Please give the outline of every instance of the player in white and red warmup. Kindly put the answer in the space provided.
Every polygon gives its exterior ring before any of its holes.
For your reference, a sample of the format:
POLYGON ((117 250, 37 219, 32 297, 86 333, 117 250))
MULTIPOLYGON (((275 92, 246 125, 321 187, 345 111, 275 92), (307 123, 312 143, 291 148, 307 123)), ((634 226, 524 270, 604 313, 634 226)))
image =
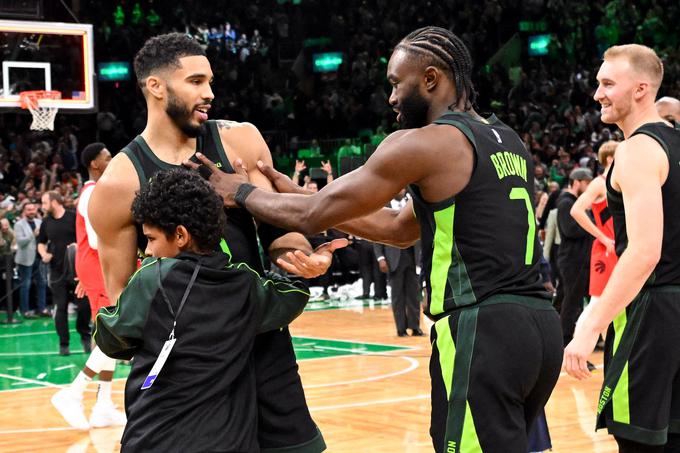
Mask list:
MULTIPOLYGON (((91 427, 100 427, 124 425, 126 421, 125 414, 116 408, 111 399, 111 387, 116 361, 103 353, 99 348, 94 347, 84 367, 69 387, 63 389, 52 396, 52 403, 68 423, 75 428, 85 430, 91 427), (88 421, 85 415, 82 400, 87 385, 95 375, 99 375, 99 389, 96 402, 88 421)), ((84 148, 81 157, 82 165, 88 170, 89 180, 84 184, 79 197, 76 219, 77 252, 76 257, 76 272, 79 282, 76 292, 80 298, 84 294, 89 300, 93 320, 99 308, 111 305, 107 296, 97 250, 97 237, 88 218, 87 211, 91 193, 97 181, 103 173, 111 159, 111 154, 103 143, 92 143, 84 148)))

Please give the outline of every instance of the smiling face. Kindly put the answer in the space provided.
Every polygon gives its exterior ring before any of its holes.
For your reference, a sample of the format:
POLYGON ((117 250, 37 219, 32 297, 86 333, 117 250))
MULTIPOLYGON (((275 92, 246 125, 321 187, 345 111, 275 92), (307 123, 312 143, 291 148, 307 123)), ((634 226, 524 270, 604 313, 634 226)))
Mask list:
POLYGON ((183 133, 190 137, 195 137, 201 134, 204 124, 208 119, 208 115, 214 95, 211 86, 213 74, 207 58, 203 56, 189 56, 178 59, 182 67, 169 69, 165 78, 166 84, 166 96, 165 112, 183 133))
POLYGON ((422 66, 414 54, 402 49, 397 49, 392 55, 388 64, 387 73, 387 78, 392 87, 389 103, 397 114, 397 121, 402 129, 419 128, 428 124, 428 116, 430 105, 424 94, 424 74, 422 66))
POLYGON ((624 58, 616 58, 604 61, 597 75, 598 87, 594 95, 594 99, 601 104, 601 119, 604 123, 613 124, 619 122, 629 114, 635 101, 635 92, 639 85, 634 77, 634 71, 631 67, 630 62, 624 58))

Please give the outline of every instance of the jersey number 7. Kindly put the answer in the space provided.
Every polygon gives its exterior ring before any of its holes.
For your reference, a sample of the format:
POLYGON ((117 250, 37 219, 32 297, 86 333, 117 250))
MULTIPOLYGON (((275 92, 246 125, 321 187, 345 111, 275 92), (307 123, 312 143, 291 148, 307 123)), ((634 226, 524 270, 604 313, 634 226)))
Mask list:
POLYGON ((536 229, 536 225, 535 216, 531 199, 525 187, 514 187, 511 191, 509 197, 512 200, 524 200, 528 213, 527 219, 528 221, 528 227, 526 243, 525 264, 527 265, 531 265, 533 260, 536 229))

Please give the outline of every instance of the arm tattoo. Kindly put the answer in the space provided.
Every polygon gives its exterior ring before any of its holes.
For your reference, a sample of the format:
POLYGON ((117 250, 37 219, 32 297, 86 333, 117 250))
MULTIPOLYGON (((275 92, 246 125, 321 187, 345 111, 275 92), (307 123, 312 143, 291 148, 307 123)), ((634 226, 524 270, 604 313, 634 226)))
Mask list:
POLYGON ((230 129, 235 126, 238 125, 238 122, 226 120, 217 120, 217 125, 219 129, 230 129))

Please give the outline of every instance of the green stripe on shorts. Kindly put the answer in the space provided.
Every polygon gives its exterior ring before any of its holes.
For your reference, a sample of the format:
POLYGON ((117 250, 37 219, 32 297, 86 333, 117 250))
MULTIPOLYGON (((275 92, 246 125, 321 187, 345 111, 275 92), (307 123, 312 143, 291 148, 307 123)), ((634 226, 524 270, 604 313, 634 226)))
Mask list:
POLYGON ((437 341, 443 377, 449 400, 444 451, 448 453, 482 453, 468 399, 469 380, 476 329, 478 307, 461 311, 457 322, 456 347, 451 336, 450 323, 450 316, 436 322, 437 341), (439 338, 440 333, 444 335, 443 339, 439 338), (440 348, 446 348, 446 353, 440 348))
POLYGON ((453 377, 454 365, 454 360, 456 352, 456 348, 452 338, 449 322, 451 320, 448 316, 439 320, 435 324, 437 335, 436 345, 439 352, 439 360, 443 379, 446 390, 447 400, 450 400, 453 377))
MULTIPOLYGON (((614 421, 627 424, 630 424, 629 388, 628 363, 627 360, 612 395, 612 409, 614 421)), ((612 353, 614 355, 618 348, 624 331, 627 324, 627 316, 625 308, 613 321, 613 325, 615 334, 612 353)))

